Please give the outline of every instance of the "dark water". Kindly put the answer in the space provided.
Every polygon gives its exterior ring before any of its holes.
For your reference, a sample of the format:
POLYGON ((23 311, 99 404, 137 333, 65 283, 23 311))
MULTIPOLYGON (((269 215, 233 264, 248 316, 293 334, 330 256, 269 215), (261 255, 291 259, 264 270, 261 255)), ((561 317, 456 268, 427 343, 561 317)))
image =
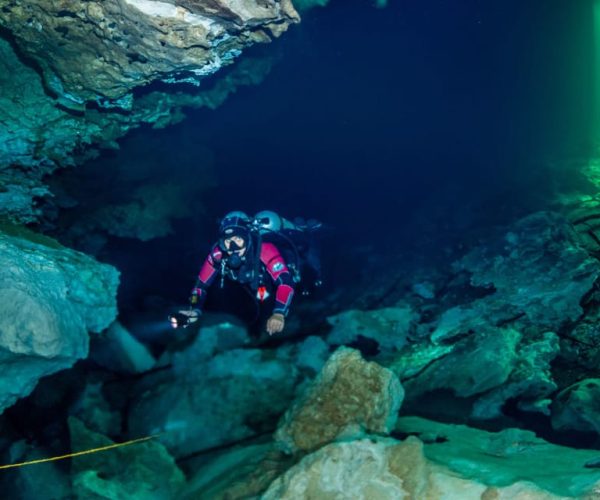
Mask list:
POLYGON ((99 257, 117 265, 124 275, 120 295, 122 313, 135 312, 150 294, 184 301, 199 266, 215 235, 217 217, 235 208, 251 212, 267 208, 288 216, 317 217, 329 226, 324 251, 330 286, 340 283, 362 262, 343 258, 356 248, 369 244, 375 253, 418 249, 428 222, 456 237, 476 226, 501 222, 543 204, 546 191, 544 170, 552 162, 585 154, 589 145, 589 125, 591 110, 591 2, 555 0, 518 1, 434 0, 419 2, 392 1, 382 10, 363 0, 334 0, 328 8, 309 11, 301 25, 293 27, 272 45, 252 48, 247 55, 280 54, 280 59, 262 85, 242 88, 217 110, 190 111, 187 121, 165 130, 142 129, 122 141, 122 150, 92 163, 106 174, 129 166, 137 158, 148 163, 145 176, 131 183, 160 179, 203 185, 203 176, 197 173, 206 163, 206 150, 214 156, 215 188, 198 190, 196 203, 207 211, 176 223, 174 235, 146 243, 113 238, 99 257), (460 215, 467 206, 478 207, 475 215, 460 215))

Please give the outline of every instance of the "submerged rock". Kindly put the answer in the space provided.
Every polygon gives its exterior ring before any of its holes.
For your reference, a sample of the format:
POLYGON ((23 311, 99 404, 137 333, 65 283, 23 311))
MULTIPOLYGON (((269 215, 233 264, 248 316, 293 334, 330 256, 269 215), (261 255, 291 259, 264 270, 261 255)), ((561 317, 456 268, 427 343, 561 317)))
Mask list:
POLYGON ((519 346, 517 359, 514 367, 505 383, 500 387, 493 389, 481 397, 475 402, 472 414, 474 418, 487 419, 502 416, 502 406, 511 399, 518 399, 518 408, 524 411, 537 412, 549 416, 550 412, 551 395, 556 391, 557 387, 551 372, 551 363, 559 353, 559 343, 558 336, 552 332, 546 332, 542 339, 529 343, 523 343, 519 346))
POLYGON ((11 226, 10 230, 21 237, 0 233, 0 357, 3 367, 3 376, 0 385, 0 411, 12 404, 19 398, 28 395, 41 377, 72 366, 78 360, 87 356, 89 341, 88 332, 99 332, 108 326, 116 316, 116 290, 118 283, 118 273, 113 267, 100 263, 78 252, 62 247, 52 240, 11 226))
MULTIPOLYGON (((424 452, 427 459, 450 469, 454 475, 489 486, 488 498, 574 498, 590 500, 596 499, 600 493, 600 471, 586 468, 584 464, 598 457, 597 450, 584 450, 555 445, 536 437, 534 433, 520 429, 508 429, 495 433, 460 425, 443 424, 416 417, 401 417, 396 424, 396 433, 416 436, 425 443, 424 452), (492 491, 505 492, 506 496, 494 497, 492 491), (524 489, 517 488, 515 483, 520 484, 524 489), (535 496, 543 493, 548 496, 535 496), (507 494, 512 491, 513 497, 507 494)), ((467 498, 457 494, 456 498, 467 498)))
MULTIPOLYGON (((0 37, 0 160, 0 213, 12 219, 25 223, 36 221, 40 215, 40 209, 34 202, 40 198, 50 199, 50 192, 44 180, 58 168, 77 165, 98 155, 98 149, 118 148, 116 140, 144 124, 149 124, 154 128, 162 128, 182 121, 185 117, 184 108, 216 108, 241 86, 254 85, 261 81, 270 70, 274 60, 273 56, 255 56, 242 60, 206 89, 191 91, 186 87, 171 93, 157 90, 138 95, 132 100, 128 110, 88 106, 77 112, 65 110, 53 95, 49 95, 38 72, 21 60, 9 42, 0 37)), ((118 212, 132 208, 144 222, 150 217, 141 202, 148 197, 143 191, 128 200, 121 200, 108 210, 113 222, 118 212)), ((88 224, 102 224, 102 213, 94 214, 88 224)), ((137 234, 128 223, 114 231, 137 234)), ((172 213, 164 211, 160 218, 168 224, 172 213)), ((146 238, 150 229, 146 226, 142 232, 146 238)), ((65 200, 52 200, 60 206, 65 200)))
MULTIPOLYGON (((200 349, 184 350, 178 355, 172 356, 173 367, 142 379, 135 391, 135 398, 131 405, 129 417, 129 428, 135 435, 165 432, 164 441, 175 456, 180 457, 199 451, 233 443, 273 429, 277 420, 294 397, 296 385, 300 378, 294 359, 277 357, 273 351, 254 349, 234 349, 214 354, 215 345, 207 338, 207 350, 200 349)), ((228 324, 221 327, 220 336, 225 337, 234 329, 228 324)))
MULTIPOLYGON (((156 439, 83 456, 72 458, 73 490, 76 499, 107 499, 138 498, 162 500, 176 497, 184 483, 184 476, 164 447, 156 439)), ((88 450, 113 444, 111 440, 102 435, 89 430, 77 419, 69 418, 72 451, 88 450)))
POLYGON ((456 270, 467 271, 471 274, 471 282, 474 286, 492 288, 495 292, 472 304, 481 317, 494 324, 521 317, 520 321, 529 323, 539 328, 556 331, 561 326, 578 319, 584 313, 580 303, 600 275, 600 263, 591 257, 583 247, 577 233, 565 217, 551 212, 540 212, 528 216, 518 221, 500 238, 488 241, 470 252, 455 264, 456 270))
POLYGON ((141 373, 149 370, 155 365, 156 360, 145 345, 140 342, 118 322, 114 322, 106 331, 92 339, 90 351, 90 358, 99 365, 116 372, 131 373, 141 373))
POLYGON ((404 391, 396 376, 390 371, 375 363, 363 360, 359 352, 348 348, 340 348, 330 358, 320 373, 302 395, 285 414, 275 435, 278 445, 287 452, 311 451, 339 437, 357 436, 364 431, 386 433, 392 429, 404 396, 404 391))
POLYGON ((521 338, 520 333, 512 329, 498 329, 490 328, 473 335, 454 344, 452 351, 447 353, 441 352, 442 356, 432 361, 419 373, 404 382, 407 395, 412 398, 437 389, 451 389, 458 397, 468 397, 485 392, 501 385, 507 381, 516 364, 518 356, 516 348, 521 338))
POLYGON ((234 2, 225 0, 209 1, 181 1, 116 0, 94 1, 66 0, 57 3, 45 0, 22 1, 16 0, 5 4, 0 14, 0 26, 10 31, 21 51, 41 69, 46 88, 62 98, 63 102, 74 107, 88 101, 97 101, 101 106, 131 108, 131 90, 155 81, 196 83, 204 76, 212 74, 238 56, 245 47, 257 42, 265 42, 285 31, 290 24, 300 20, 289 0, 277 0, 234 2))
POLYGON ((558 430, 572 430, 584 432, 594 432, 600 434, 600 379, 585 379, 561 391, 555 399, 552 406, 552 426, 558 430))
POLYGON ((513 329, 489 327, 472 333, 465 338, 456 341, 453 345, 441 346, 415 345, 399 354, 389 366, 402 380, 409 399, 413 400, 426 393, 438 390, 447 390, 462 398, 474 398, 470 416, 479 419, 489 419, 501 416, 503 405, 510 399, 518 399, 520 408, 525 411, 533 411, 549 414, 549 397, 557 388, 550 371, 550 363, 559 353, 558 335, 549 331, 536 341, 524 340, 522 334, 513 329))
POLYGON ((508 500, 523 498, 534 500, 557 500, 561 497, 543 490, 534 484, 523 481, 515 481, 502 487, 495 487, 460 475, 427 459, 423 452, 423 444, 413 436, 402 442, 388 438, 372 437, 355 441, 330 444, 305 457, 282 476, 275 480, 261 498, 265 500, 276 500, 306 498, 341 498, 391 500, 403 499, 454 498, 465 500, 497 499, 508 500))
POLYGON ((271 482, 293 465, 293 459, 279 451, 275 450, 272 442, 235 447, 232 449, 221 451, 198 460, 198 465, 193 462, 187 466, 192 471, 188 483, 182 492, 180 498, 186 500, 223 500, 249 498, 256 498, 267 489, 271 482))
POLYGON ((103 384, 98 381, 90 381, 85 386, 82 392, 74 403, 69 407, 69 414, 75 417, 85 425, 89 430, 100 433, 106 436, 118 436, 121 432, 122 416, 110 406, 103 393, 103 384))
POLYGON ((408 306, 402 307, 396 307, 369 311, 349 310, 328 318, 327 321, 333 326, 332 330, 327 336, 328 343, 335 345, 345 345, 356 342, 359 336, 376 341, 382 351, 391 352, 398 350, 406 343, 407 336, 418 319, 418 315, 408 306))
MULTIPOLYGON (((26 499, 48 498, 54 500, 71 500, 73 497, 70 478, 67 472, 56 463, 40 463, 30 466, 26 466, 4 471, 0 478, 0 486, 3 498, 26 499)), ((43 447, 34 447, 22 440, 14 442, 9 451, 7 463, 12 464, 48 458, 53 454, 43 447)))

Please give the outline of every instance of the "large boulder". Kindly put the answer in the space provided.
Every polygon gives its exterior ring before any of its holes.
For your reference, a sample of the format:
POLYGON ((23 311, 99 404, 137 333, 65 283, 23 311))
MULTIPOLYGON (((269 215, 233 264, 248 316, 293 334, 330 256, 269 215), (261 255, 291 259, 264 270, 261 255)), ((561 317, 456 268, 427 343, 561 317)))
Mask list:
MULTIPOLYGON (((508 428, 498 432, 490 432, 462 425, 446 424, 415 417, 400 417, 397 422, 395 431, 400 435, 409 435, 417 437, 425 443, 424 452, 428 459, 451 470, 454 475, 499 489, 515 483, 535 484, 544 491, 560 498, 596 499, 600 490, 600 469, 588 466, 598 461, 598 451, 591 449, 576 449, 552 444, 536 436, 533 432, 516 428, 508 428)), ((523 497, 516 494, 511 498, 537 498, 536 496, 528 497, 523 491, 523 497)), ((490 494, 488 498, 497 498, 490 494)), ((457 494, 456 498, 465 498, 457 494)))
POLYGON ((60 246, 54 241, 15 227, 10 227, 15 236, 0 233, 0 358, 3 368, 3 376, 0 385, 0 410, 12 405, 16 399, 28 395, 41 377, 69 367, 88 354, 89 337, 88 332, 99 332, 110 325, 116 316, 116 291, 119 279, 117 271, 111 266, 99 263, 88 256, 60 246))
POLYGON ((496 499, 509 500, 520 498, 534 500, 557 500, 562 498, 525 481, 516 481, 503 487, 490 486, 478 481, 467 479, 427 459, 423 452, 423 445, 417 438, 411 437, 402 442, 387 438, 371 437, 366 439, 330 444, 307 456, 272 483, 261 499, 266 500, 279 500, 305 498, 342 498, 390 500, 442 498, 468 500, 496 499))
POLYGON ((175 457, 179 457, 215 447, 233 443, 273 429, 277 420, 283 413, 295 396, 296 386, 301 380, 294 357, 279 355, 272 350, 243 348, 221 350, 228 341, 235 345, 246 340, 237 326, 230 323, 224 323, 201 330, 197 340, 161 360, 161 364, 170 361, 165 370, 144 377, 134 390, 134 397, 129 414, 129 428, 133 435, 150 434, 167 431, 163 440, 175 457))
MULTIPOLYGON (((74 496, 78 499, 119 499, 124 498, 158 500, 176 498, 185 481, 183 474, 165 448, 155 438, 102 452, 84 455, 73 458, 71 468, 74 496)), ((75 418, 69 418, 69 425, 72 451, 76 452, 114 445, 112 441, 101 434, 91 431, 75 418)))
POLYGON ((149 370, 155 365, 156 360, 145 345, 139 341, 119 322, 115 321, 106 331, 92 339, 90 351, 90 358, 99 365, 112 371, 132 374, 135 373, 141 373, 149 370))
POLYGON ((275 435, 278 445, 287 452, 302 452, 311 451, 339 437, 355 436, 365 431, 383 433, 389 432, 393 427, 404 396, 404 391, 397 377, 389 370, 373 362, 368 362, 363 359, 358 351, 347 348, 339 348, 330 358, 318 376, 285 414, 275 435))
MULTIPOLYGON (((516 364, 518 356, 517 347, 521 338, 520 333, 512 329, 489 328, 455 343, 451 352, 439 351, 440 357, 431 361, 420 373, 407 379, 404 383, 407 394, 412 398, 428 392, 440 389, 451 389, 458 397, 468 397, 485 392, 501 385, 507 381, 516 364)), ((408 364, 401 359, 397 359, 394 368, 404 368, 408 364)), ((403 373, 399 371, 398 375, 403 379, 403 373)))
POLYGON ((411 346, 399 354, 389 366, 401 379, 407 392, 407 399, 414 400, 432 391, 447 390, 461 398, 472 398, 471 417, 479 419, 489 419, 501 416, 503 406, 509 399, 517 399, 522 410, 549 414, 550 395, 558 388, 551 375, 550 364, 559 352, 558 335, 548 331, 536 339, 526 340, 520 332, 510 328, 486 327, 458 340, 453 345, 441 346, 424 344, 411 346))

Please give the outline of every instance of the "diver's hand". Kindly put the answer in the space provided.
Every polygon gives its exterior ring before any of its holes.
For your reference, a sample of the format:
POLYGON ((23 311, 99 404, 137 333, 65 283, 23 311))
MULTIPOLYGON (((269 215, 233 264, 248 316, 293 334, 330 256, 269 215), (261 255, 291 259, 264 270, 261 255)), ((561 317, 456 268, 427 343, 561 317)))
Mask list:
POLYGON ((180 328, 186 328, 197 321, 202 313, 200 309, 192 309, 188 309, 180 310, 174 313, 169 315, 169 320, 171 327, 175 329, 180 328))
POLYGON ((285 317, 279 313, 275 313, 267 320, 266 329, 270 336, 283 330, 285 323, 285 317))

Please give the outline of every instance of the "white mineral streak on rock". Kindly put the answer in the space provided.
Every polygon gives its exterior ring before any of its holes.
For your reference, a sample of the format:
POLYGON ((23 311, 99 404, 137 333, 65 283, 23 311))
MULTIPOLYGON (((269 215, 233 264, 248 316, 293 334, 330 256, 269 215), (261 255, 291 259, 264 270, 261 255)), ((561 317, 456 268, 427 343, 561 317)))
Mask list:
POLYGON ((124 2, 136 8, 141 12, 149 16, 168 18, 185 22, 191 25, 199 25, 210 31, 214 34, 217 34, 224 31, 224 28, 208 17, 196 13, 192 13, 185 8, 164 2, 151 0, 124 0, 124 2))

